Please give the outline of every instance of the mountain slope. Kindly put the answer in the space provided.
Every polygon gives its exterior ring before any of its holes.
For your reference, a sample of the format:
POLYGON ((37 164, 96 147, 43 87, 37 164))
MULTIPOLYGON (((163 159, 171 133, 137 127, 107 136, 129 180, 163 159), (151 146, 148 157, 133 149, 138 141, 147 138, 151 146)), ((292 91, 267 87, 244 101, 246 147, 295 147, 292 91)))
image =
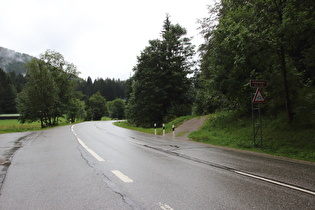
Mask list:
POLYGON ((25 73, 26 70, 25 65, 26 63, 35 57, 22 53, 16 52, 13 50, 8 49, 6 48, 0 47, 0 68, 1 68, 6 72, 15 72, 16 74, 25 73))

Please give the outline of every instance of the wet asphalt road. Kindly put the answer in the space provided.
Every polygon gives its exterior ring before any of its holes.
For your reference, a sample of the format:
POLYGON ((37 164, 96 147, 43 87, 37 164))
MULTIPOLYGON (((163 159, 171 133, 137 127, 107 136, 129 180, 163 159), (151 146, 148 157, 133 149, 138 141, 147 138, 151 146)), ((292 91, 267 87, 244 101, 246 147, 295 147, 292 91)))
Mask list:
POLYGON ((70 126, 58 127, 28 135, 28 142, 16 152, 7 171, 0 193, 0 209, 164 209, 168 210, 175 209, 314 209, 315 203, 315 164, 246 152, 225 149, 188 141, 179 141, 175 139, 167 139, 124 129, 115 126, 110 122, 86 122, 70 126))

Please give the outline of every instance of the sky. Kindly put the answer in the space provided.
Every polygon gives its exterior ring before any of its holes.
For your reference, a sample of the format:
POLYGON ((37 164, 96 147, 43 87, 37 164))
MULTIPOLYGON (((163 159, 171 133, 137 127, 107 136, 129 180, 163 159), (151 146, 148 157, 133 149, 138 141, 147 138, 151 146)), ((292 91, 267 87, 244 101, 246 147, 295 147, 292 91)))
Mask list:
POLYGON ((157 0, 153 1, 147 0, 117 0, 113 1, 105 0, 1 0, 0 25, 0 46, 22 53, 28 54, 37 57, 48 49, 54 50, 62 54, 66 60, 76 66, 81 78, 86 79, 89 75, 92 79, 101 78, 111 78, 126 80, 133 74, 132 69, 137 63, 137 57, 148 44, 148 40, 159 39, 163 24, 168 12, 172 24, 178 24, 187 29, 187 36, 193 37, 192 43, 197 46, 203 43, 203 38, 199 33, 197 20, 208 17, 208 6, 213 4, 215 0, 157 0))

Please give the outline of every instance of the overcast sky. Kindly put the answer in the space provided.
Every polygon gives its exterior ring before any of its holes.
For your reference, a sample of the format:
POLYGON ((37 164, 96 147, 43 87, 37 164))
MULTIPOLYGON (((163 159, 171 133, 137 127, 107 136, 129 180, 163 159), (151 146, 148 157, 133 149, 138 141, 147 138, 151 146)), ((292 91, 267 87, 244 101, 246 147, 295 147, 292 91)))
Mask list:
POLYGON ((108 77, 123 80, 128 79, 140 53, 148 44, 149 40, 160 38, 160 34, 167 12, 173 24, 179 24, 188 30, 188 36, 193 36, 193 44, 198 46, 204 41, 199 34, 197 20, 208 16, 207 5, 213 4, 214 0, 157 0, 153 1, 147 0, 26 0, 1 0, 0 27, 0 46, 38 57, 39 54, 44 53, 48 48, 61 53, 66 60, 76 65, 81 77, 85 79, 89 76, 93 79, 100 77, 104 79, 108 77))

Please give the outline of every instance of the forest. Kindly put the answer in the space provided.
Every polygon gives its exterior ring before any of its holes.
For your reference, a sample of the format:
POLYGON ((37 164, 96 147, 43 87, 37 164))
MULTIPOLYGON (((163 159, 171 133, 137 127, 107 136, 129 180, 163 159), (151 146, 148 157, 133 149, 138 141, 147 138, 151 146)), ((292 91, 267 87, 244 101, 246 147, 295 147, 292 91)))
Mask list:
MULTIPOLYGON (((103 97, 108 101, 112 101, 118 98, 125 99, 125 81, 121 81, 120 79, 112 79, 108 78, 104 79, 102 78, 98 78, 93 81, 89 76, 86 80, 79 78, 76 80, 77 86, 76 84, 75 90, 83 93, 82 100, 86 100, 91 97, 94 93, 100 92, 103 97)), ((20 93, 27 82, 27 77, 22 74, 16 74, 15 72, 11 72, 7 73, 1 67, 0 70, 0 114, 10 114, 17 113, 16 104, 15 100, 18 93, 20 93)))
POLYGON ((201 31, 206 41, 200 48, 201 56, 201 66, 197 84, 196 105, 195 109, 197 113, 208 113, 220 109, 233 109, 245 113, 250 112, 253 89, 249 85, 250 79, 263 79, 268 81, 268 87, 263 90, 268 102, 263 106, 267 116, 272 116, 276 117, 282 114, 286 115, 287 123, 307 124, 311 125, 314 118, 314 108, 315 102, 314 98, 315 60, 315 2, 311 0, 298 1, 294 0, 257 0, 253 1, 237 0, 223 0, 209 9, 209 17, 200 20, 201 31))
MULTIPOLYGON (((143 49, 137 59, 137 64, 133 67, 134 74, 126 81, 98 78, 93 81, 90 77, 85 80, 79 77, 74 65, 66 62, 61 54, 48 50, 37 59, 33 59, 28 62, 26 74, 19 71, 6 71, 0 68, 0 113, 24 113, 24 120, 34 120, 43 119, 50 115, 57 119, 64 114, 70 115, 70 108, 80 103, 74 112, 87 120, 100 118, 94 113, 98 112, 109 116, 108 106, 98 110, 97 100, 104 103, 118 99, 126 108, 126 116, 129 122, 137 126, 149 127, 156 123, 160 124, 180 116, 193 114, 198 115, 204 115, 223 110, 233 110, 241 116, 249 116, 251 112, 252 98, 256 90, 250 87, 250 80, 266 80, 268 84, 262 91, 267 101, 262 107, 265 116, 275 117, 285 116, 288 126, 295 124, 307 127, 313 126, 315 113, 315 0, 223 0, 209 7, 209 15, 199 20, 200 32, 204 38, 204 43, 196 49, 191 43, 191 38, 187 36, 187 30, 178 23, 173 24, 169 15, 165 17, 160 35, 157 39, 149 40, 148 46, 143 49), (56 90, 55 95, 41 96, 46 99, 50 97, 51 101, 36 110, 36 114, 31 115, 25 103, 32 96, 31 92, 44 87, 32 88, 43 75, 52 79, 52 83, 47 81, 41 85, 51 85, 45 90, 56 90), (200 56, 199 61, 193 59, 198 52, 200 56), (56 61, 61 65, 55 66, 56 61)), ((54 125, 53 120, 46 125, 54 125)))

